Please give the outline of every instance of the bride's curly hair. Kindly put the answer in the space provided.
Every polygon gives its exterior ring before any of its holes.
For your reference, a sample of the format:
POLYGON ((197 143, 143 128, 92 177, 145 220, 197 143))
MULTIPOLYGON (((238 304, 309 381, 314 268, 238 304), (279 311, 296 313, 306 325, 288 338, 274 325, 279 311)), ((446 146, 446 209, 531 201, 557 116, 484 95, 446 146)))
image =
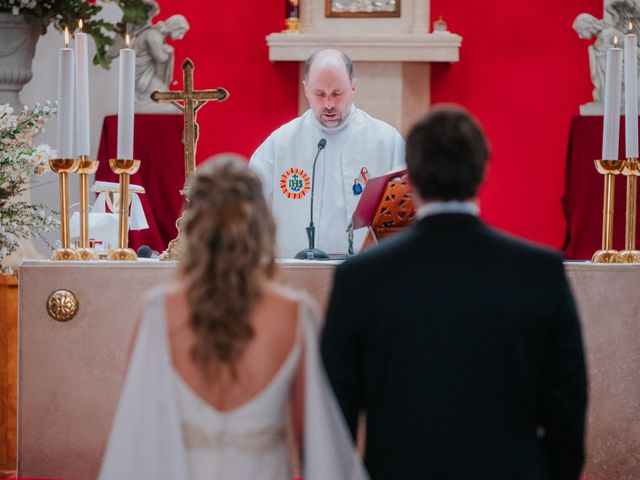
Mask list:
POLYGON ((190 324, 198 339, 192 350, 192 358, 207 371, 212 367, 228 366, 234 374, 236 362, 254 333, 250 321, 250 314, 261 293, 261 281, 274 276, 275 244, 275 223, 263 194, 261 183, 257 175, 249 169, 241 157, 230 154, 222 154, 199 166, 190 190, 188 207, 184 213, 181 231, 185 241, 181 265, 181 272, 186 282, 188 307, 190 312, 190 324))

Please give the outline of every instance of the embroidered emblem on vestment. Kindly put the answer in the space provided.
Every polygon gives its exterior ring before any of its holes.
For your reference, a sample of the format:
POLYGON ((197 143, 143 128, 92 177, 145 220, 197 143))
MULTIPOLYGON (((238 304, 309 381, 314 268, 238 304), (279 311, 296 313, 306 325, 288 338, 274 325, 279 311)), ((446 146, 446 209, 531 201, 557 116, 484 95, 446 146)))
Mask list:
POLYGON ((311 183, 310 177, 305 171, 299 168, 292 167, 288 169, 281 175, 280 186, 283 193, 287 198, 296 200, 304 197, 310 189, 311 183))

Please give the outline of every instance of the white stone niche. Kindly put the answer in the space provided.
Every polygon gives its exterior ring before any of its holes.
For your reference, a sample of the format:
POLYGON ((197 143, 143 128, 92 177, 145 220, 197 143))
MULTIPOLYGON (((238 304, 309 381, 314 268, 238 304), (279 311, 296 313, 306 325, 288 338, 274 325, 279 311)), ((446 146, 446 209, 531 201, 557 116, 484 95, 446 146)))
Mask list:
MULTIPOLYGON (((300 62, 301 79, 303 75, 304 62, 311 54, 323 48, 336 48, 350 56, 354 62, 358 88, 355 102, 362 109, 396 127, 401 133, 406 134, 413 123, 430 105, 430 62, 458 62, 462 37, 447 31, 430 33, 429 0, 401 0, 400 18, 341 18, 325 16, 325 0, 301 0, 301 33, 273 33, 266 37, 271 62, 290 61, 300 62)), ((299 98, 299 109, 301 114, 308 106, 300 81, 299 98)))

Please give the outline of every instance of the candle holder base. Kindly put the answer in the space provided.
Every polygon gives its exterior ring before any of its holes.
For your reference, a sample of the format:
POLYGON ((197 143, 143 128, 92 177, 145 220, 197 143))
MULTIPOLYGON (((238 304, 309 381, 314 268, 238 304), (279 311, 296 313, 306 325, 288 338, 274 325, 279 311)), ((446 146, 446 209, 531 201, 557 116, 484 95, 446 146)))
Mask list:
POLYGON ((169 242, 167 248, 160 256, 160 261, 172 261, 179 260, 181 256, 182 252, 182 239, 181 234, 182 218, 182 214, 176 222, 176 226, 178 233, 177 237, 169 242))
POLYGON ((592 260, 593 263, 622 263, 620 252, 616 250, 599 250, 594 253, 592 260))
POLYGON ((80 260, 86 261, 99 260, 99 256, 93 249, 89 248, 78 248, 76 251, 78 255, 80 260))
POLYGON ((136 261, 138 257, 136 253, 133 249, 127 248, 120 248, 111 250, 107 256, 107 260, 120 261, 136 261))
POLYGON ((640 251, 636 250, 622 250, 624 251, 620 251, 621 263, 640 263, 640 251))
POLYGON ((67 248, 59 248, 61 249, 54 250, 51 257, 51 260, 58 261, 70 261, 81 260, 78 254, 75 250, 67 248))

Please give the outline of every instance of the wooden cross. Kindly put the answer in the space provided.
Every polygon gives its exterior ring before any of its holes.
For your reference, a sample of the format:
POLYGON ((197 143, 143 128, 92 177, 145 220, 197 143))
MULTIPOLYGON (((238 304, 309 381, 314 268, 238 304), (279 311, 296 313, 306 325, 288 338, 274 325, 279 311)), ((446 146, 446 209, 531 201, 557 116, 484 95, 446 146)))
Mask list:
POLYGON ((194 175, 196 167, 195 153, 199 134, 196 118, 198 110, 209 101, 225 101, 229 96, 228 90, 221 88, 210 90, 193 90, 193 78, 194 64, 188 57, 182 64, 183 76, 183 91, 171 91, 164 92, 154 91, 151 95, 151 99, 156 102, 169 102, 184 113, 184 125, 182 141, 184 148, 185 176, 185 183, 183 193, 187 193, 194 175))

